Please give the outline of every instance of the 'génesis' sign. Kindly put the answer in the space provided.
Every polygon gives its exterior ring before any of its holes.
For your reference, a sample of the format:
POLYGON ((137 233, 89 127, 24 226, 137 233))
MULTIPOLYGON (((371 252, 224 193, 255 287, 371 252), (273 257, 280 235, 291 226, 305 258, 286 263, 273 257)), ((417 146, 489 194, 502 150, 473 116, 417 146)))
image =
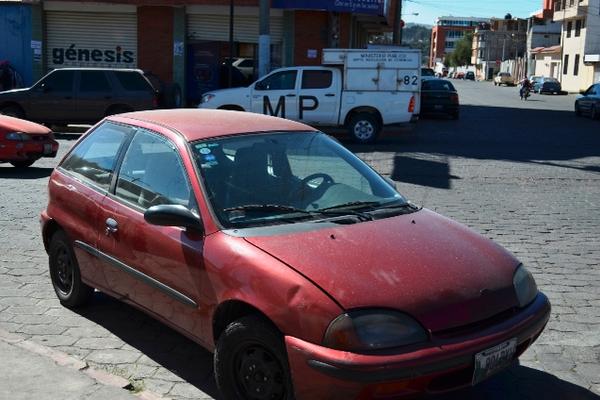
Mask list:
POLYGON ((58 66, 69 65, 85 66, 86 65, 97 65, 118 64, 126 66, 132 65, 135 60, 135 55, 133 51, 125 50, 120 46, 117 46, 113 49, 85 48, 77 48, 75 44, 71 44, 68 48, 60 47, 55 47, 51 49, 52 63, 58 66))

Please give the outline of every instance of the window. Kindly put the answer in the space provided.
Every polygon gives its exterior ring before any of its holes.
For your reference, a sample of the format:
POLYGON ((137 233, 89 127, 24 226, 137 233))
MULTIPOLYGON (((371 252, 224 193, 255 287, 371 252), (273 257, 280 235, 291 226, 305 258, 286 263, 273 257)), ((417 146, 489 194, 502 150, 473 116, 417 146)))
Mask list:
POLYGON ((75 175, 91 182, 103 189, 108 190, 119 151, 130 129, 127 127, 107 122, 101 125, 90 134, 80 143, 75 148, 64 162, 62 163, 61 168, 75 175))
POLYGON ((569 55, 564 55, 563 70, 563 75, 567 75, 568 73, 568 67, 569 59, 569 55))
POLYGON ((448 49, 453 49, 455 46, 455 42, 451 41, 446 41, 445 44, 445 48, 448 49))
POLYGON ((577 19, 575 23, 575 37, 579 37, 581 33, 582 24, 582 20, 581 19, 577 19))
POLYGON ((295 89, 297 72, 296 70, 292 70, 288 71, 284 71, 275 73, 258 82, 255 86, 255 90, 291 90, 295 89))
POLYGON ((127 91, 146 91, 151 90, 151 86, 140 73, 136 72, 116 71, 114 73, 121 86, 127 91))
POLYGON ((84 70, 82 72, 81 70, 80 89, 81 92, 112 92, 111 87, 104 71, 84 70))
POLYGON ((566 36, 568 38, 572 37, 571 36, 572 25, 572 21, 570 21, 567 23, 566 36))
POLYGON ((125 155, 118 177, 116 191, 117 196, 145 209, 155 205, 166 204, 176 204, 195 209, 195 204, 192 200, 191 191, 182 162, 174 145, 160 136, 141 129, 134 137, 125 155))
POLYGON ((578 54, 575 55, 574 64, 574 70, 573 72, 574 76, 577 76, 579 71, 579 69, 580 55, 578 54))
POLYGON ((44 89, 50 92, 72 92, 74 79, 75 71, 71 70, 59 70, 53 72, 49 75, 40 83, 44 85, 44 89))
POLYGON ((324 70, 304 70, 302 76, 302 89, 322 89, 329 88, 332 83, 332 71, 324 70))

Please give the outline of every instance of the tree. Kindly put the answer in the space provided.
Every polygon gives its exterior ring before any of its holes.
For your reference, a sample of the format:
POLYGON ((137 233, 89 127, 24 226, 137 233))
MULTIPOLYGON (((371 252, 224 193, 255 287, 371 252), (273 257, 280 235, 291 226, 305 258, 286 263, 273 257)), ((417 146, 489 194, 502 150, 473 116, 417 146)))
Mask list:
POLYGON ((468 32, 462 39, 456 42, 455 48, 453 52, 446 57, 446 63, 453 67, 471 65, 472 48, 473 34, 468 32))

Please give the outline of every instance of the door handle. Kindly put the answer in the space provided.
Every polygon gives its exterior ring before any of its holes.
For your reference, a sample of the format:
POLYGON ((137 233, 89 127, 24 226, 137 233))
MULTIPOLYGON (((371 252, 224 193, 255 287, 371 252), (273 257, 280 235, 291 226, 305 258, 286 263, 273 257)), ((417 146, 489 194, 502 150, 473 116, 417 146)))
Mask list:
POLYGON ((296 94, 287 94, 286 97, 296 97, 296 94))
POLYGON ((107 218, 105 222, 106 224, 106 229, 105 233, 107 236, 118 231, 118 222, 112 218, 107 218))
POLYGON ((324 95, 327 97, 333 97, 336 95, 333 93, 328 93, 324 95))

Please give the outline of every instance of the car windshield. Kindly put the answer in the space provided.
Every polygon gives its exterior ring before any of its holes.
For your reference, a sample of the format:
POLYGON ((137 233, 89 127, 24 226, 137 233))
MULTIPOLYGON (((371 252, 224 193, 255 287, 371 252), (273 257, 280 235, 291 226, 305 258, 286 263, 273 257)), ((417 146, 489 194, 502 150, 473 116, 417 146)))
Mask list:
POLYGON ((193 142, 192 147, 209 202, 223 227, 228 228, 251 227, 311 220, 318 220, 345 215, 359 216, 360 221, 372 219, 366 213, 405 207, 410 207, 406 200, 387 182, 363 162, 334 140, 319 132, 280 132, 276 133, 252 134, 193 142))

